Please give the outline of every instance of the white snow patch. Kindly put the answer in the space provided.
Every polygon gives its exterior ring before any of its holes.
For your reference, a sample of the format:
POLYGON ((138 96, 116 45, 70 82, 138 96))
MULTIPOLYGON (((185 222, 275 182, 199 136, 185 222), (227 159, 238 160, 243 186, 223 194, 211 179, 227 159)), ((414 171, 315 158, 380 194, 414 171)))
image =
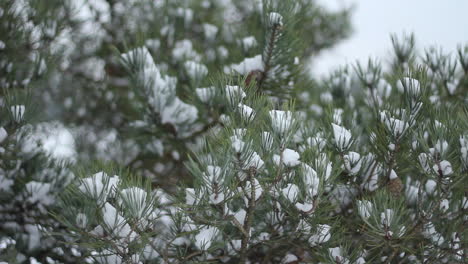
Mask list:
POLYGON ((298 197, 299 191, 299 189, 297 185, 293 184, 288 184, 284 189, 283 187, 282 192, 283 196, 287 198, 291 203, 295 203, 298 197))
POLYGON ((118 176, 108 177, 106 173, 102 172, 98 172, 92 176, 87 178, 82 179, 79 189, 84 193, 94 199, 101 205, 106 200, 108 195, 114 196, 113 195, 120 180, 118 176))
POLYGON ((186 103, 176 97, 171 104, 167 105, 162 111, 161 116, 161 120, 163 124, 168 123, 176 125, 181 125, 188 124, 192 123, 196 121, 198 117, 198 109, 194 106, 186 103))
POLYGON ((213 87, 209 87, 207 88, 196 88, 196 90, 195 91, 198 97, 203 103, 207 103, 211 101, 215 94, 215 88, 213 87))
POLYGON ((329 225, 323 224, 318 224, 317 227, 315 234, 310 237, 308 242, 311 246, 315 246, 318 244, 324 243, 328 241, 331 237, 330 231, 331 227, 329 225))
POLYGON ((369 218, 371 214, 373 206, 372 208, 372 202, 365 200, 359 200, 357 201, 358 205, 358 212, 361 217, 365 219, 369 218))
POLYGON ((232 86, 228 85, 225 87, 226 97, 232 105, 235 105, 239 103, 242 99, 246 97, 246 93, 243 91, 241 87, 237 86, 232 86))
MULTIPOLYGON (((299 153, 291 149, 286 148, 282 153, 282 161, 285 166, 292 167, 296 166, 300 164, 300 160, 299 162, 300 157, 299 153)), ((280 155, 275 155, 274 154, 273 159, 275 163, 278 167, 281 159, 280 155)))
POLYGON ((243 38, 241 42, 242 42, 242 47, 245 49, 243 50, 248 50, 252 48, 257 46, 258 45, 256 40, 254 36, 249 36, 244 38, 243 38))
POLYGON ((318 194, 318 192, 320 181, 319 177, 318 177, 316 172, 313 168, 308 165, 304 163, 302 163, 301 168, 302 166, 303 176, 304 182, 306 186, 306 189, 310 198, 312 198, 318 194))
POLYGON ((293 113, 291 111, 271 110, 269 113, 272 122, 272 126, 274 131, 279 134, 283 134, 287 132, 291 129, 292 126, 294 121, 293 117, 293 113))
POLYGON ((184 64, 185 69, 189 77, 194 80, 199 80, 204 78, 208 74, 208 70, 206 66, 200 63, 193 61, 189 60, 191 61, 186 61, 184 64))
POLYGON ((204 26, 203 27, 205 38, 206 38, 211 40, 215 38, 215 37, 218 32, 218 27, 214 25, 206 23, 202 25, 204 26))
POLYGON ((10 109, 12 117, 15 122, 19 123, 23 120, 24 114, 26 109, 24 105, 13 105, 15 106, 11 106, 10 109))
POLYGON ((283 24, 283 19, 282 15, 276 12, 270 12, 268 15, 269 21, 271 25, 278 25, 282 26, 283 24))
POLYGON ((31 181, 31 182, 26 183, 25 188, 28 194, 27 201, 33 204, 35 203, 39 203, 45 205, 49 205, 53 203, 54 199, 50 192, 51 192, 51 187, 52 187, 50 183, 39 182, 35 181, 31 181))
POLYGON ((215 227, 205 227, 201 229, 200 229, 199 233, 195 236, 195 244, 199 249, 204 250, 209 248, 214 240, 215 240, 219 232, 219 230, 215 227))
POLYGON ((234 70, 240 74, 245 75, 255 70, 256 70, 264 71, 264 66, 262 58, 262 55, 257 55, 251 58, 246 58, 241 62, 238 64, 231 64, 230 69, 234 70))
POLYGON ((0 143, 2 143, 8 136, 8 134, 6 130, 2 127, 0 127, 0 143))
POLYGON ((343 127, 332 123, 333 130, 335 142, 337 147, 340 151, 343 151, 349 147, 352 142, 352 136, 350 132, 350 131, 343 127))
POLYGON ((244 120, 247 122, 248 122, 252 121, 255 117, 255 111, 250 107, 244 104, 240 103, 238 106, 239 111, 242 118, 244 120))
POLYGON ((452 166, 450 162, 446 160, 444 160, 440 162, 438 166, 436 163, 433 167, 433 169, 438 175, 439 173, 439 169, 442 174, 442 176, 448 176, 454 173, 453 172, 452 166))

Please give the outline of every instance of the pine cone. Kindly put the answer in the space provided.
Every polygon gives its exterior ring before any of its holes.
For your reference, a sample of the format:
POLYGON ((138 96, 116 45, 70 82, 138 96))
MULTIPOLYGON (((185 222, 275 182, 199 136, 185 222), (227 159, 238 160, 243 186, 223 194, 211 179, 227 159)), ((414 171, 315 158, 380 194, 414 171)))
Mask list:
POLYGON ((400 178, 398 176, 397 178, 390 180, 389 181, 387 186, 390 193, 396 197, 401 195, 403 188, 403 184, 400 178))
POLYGON ((252 81, 254 79, 257 84, 263 77, 263 72, 259 70, 252 70, 248 75, 245 81, 245 83, 248 87, 252 81))

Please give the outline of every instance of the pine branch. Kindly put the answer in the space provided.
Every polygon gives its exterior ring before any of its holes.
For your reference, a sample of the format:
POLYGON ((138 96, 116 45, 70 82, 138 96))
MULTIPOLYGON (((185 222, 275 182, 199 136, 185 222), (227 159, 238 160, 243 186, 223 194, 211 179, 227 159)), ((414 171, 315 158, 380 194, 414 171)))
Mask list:
POLYGON ((254 212, 255 214, 256 198, 257 200, 256 194, 256 190, 257 186, 254 183, 254 178, 256 174, 256 169, 252 167, 249 169, 248 178, 250 182, 251 187, 250 192, 250 197, 247 197, 249 203, 246 212, 246 217, 244 221, 244 226, 245 234, 244 234, 241 242, 240 257, 240 263, 246 263, 247 259, 248 249, 248 245, 250 241, 251 225, 252 227, 254 212))
POLYGON ((276 46, 276 43, 281 33, 282 25, 279 23, 274 23, 271 29, 271 30, 267 45, 262 58, 264 63, 264 70, 259 81, 257 85, 258 86, 258 90, 261 91, 263 85, 269 76, 270 69, 272 68, 272 65, 271 65, 274 54, 274 50, 276 46))

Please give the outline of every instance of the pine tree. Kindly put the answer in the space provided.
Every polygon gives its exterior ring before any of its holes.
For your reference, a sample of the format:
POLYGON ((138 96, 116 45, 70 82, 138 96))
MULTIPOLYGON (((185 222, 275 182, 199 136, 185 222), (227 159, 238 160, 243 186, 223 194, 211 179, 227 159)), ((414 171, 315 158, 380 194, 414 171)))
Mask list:
POLYGON ((231 1, 227 0, 159 1, 24 1, 3 2, 0 11, 0 31, 7 39, 0 42, 1 99, 0 146, 0 260, 15 263, 243 263, 463 263, 466 257, 468 197, 466 191, 468 171, 468 46, 460 46, 456 54, 449 54, 436 47, 430 47, 421 54, 416 51, 414 35, 391 36, 394 57, 388 67, 373 58, 365 65, 358 64, 344 67, 323 80, 311 79, 305 65, 311 56, 347 35, 349 9, 336 14, 327 12, 312 1, 231 1), (73 127, 72 133, 60 122, 53 119, 58 119, 73 127))

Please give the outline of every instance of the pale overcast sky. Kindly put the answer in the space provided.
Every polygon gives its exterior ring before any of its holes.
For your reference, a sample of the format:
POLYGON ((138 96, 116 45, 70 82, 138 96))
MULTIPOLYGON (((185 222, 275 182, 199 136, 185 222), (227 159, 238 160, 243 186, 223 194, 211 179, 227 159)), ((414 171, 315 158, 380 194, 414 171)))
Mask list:
POLYGON ((313 73, 318 74, 324 74, 348 62, 353 63, 357 60, 366 61, 369 56, 387 59, 391 48, 390 33, 396 33, 400 35, 404 32, 414 32, 419 52, 431 45, 441 46, 446 51, 454 52, 458 44, 468 44, 468 0, 319 0, 322 4, 331 8, 355 5, 352 21, 355 30, 350 39, 343 42, 334 49, 317 58, 313 66, 313 73))

